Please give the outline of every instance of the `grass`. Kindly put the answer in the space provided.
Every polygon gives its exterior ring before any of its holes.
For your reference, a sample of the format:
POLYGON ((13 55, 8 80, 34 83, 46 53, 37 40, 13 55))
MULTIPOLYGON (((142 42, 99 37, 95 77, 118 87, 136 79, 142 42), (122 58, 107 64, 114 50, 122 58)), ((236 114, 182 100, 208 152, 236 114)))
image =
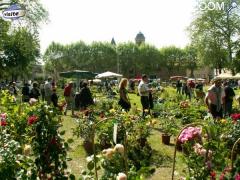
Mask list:
MULTIPOLYGON (((162 180, 171 179, 172 167, 173 162, 174 144, 174 137, 171 137, 171 145, 168 146, 161 143, 161 132, 159 131, 159 127, 154 128, 150 137, 149 141, 153 149, 153 156, 151 160, 151 164, 156 167, 156 172, 150 177, 147 179, 158 180, 162 180)), ((87 155, 82 145, 82 140, 72 136, 72 128, 76 127, 76 124, 74 120, 70 115, 70 111, 69 110, 67 116, 63 116, 63 125, 62 130, 66 131, 64 137, 67 141, 67 139, 71 138, 75 141, 70 145, 69 157, 73 159, 68 162, 69 169, 71 169, 73 174, 77 177, 79 177, 81 171, 86 168, 86 159, 87 155)), ((178 154, 177 157, 176 170, 179 174, 175 177, 180 177, 180 175, 183 175, 184 165, 183 161, 181 159, 181 154, 178 154)), ((129 94, 130 100, 131 100, 131 104, 136 103, 137 108, 141 108, 140 97, 134 94, 129 94)))

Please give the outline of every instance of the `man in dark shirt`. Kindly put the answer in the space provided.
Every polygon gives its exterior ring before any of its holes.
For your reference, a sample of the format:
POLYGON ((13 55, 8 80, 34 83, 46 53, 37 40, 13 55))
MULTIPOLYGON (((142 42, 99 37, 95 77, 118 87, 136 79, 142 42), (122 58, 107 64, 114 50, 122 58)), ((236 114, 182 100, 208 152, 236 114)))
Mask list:
POLYGON ((179 79, 176 84, 177 92, 179 95, 181 93, 182 83, 179 79))
POLYGON ((25 83, 23 88, 22 89, 22 101, 25 102, 29 102, 30 97, 28 96, 30 96, 30 92, 29 87, 27 83, 25 83))
POLYGON ((235 94, 234 90, 229 86, 228 82, 226 82, 224 83, 225 99, 225 104, 224 111, 225 109, 224 113, 225 111, 225 116, 227 116, 231 115, 232 109, 233 97, 234 99, 235 94))

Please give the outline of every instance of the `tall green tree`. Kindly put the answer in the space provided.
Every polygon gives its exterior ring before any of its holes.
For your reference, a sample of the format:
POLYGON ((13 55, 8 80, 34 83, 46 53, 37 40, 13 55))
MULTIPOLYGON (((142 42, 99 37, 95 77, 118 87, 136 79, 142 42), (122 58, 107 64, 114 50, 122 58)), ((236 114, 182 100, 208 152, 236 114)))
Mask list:
POLYGON ((15 25, 16 23, 18 24, 17 27, 23 27, 28 28, 36 32, 38 32, 39 25, 43 22, 46 22, 48 19, 48 13, 41 3, 40 0, 9 0, 8 2, 0 3, 0 10, 3 10, 9 7, 9 6, 17 3, 24 7, 26 9, 26 13, 24 17, 21 18, 17 21, 13 21, 15 25), (19 21, 21 23, 18 23, 19 21))
POLYGON ((196 70, 199 65, 200 65, 198 59, 197 54, 197 50, 193 45, 189 45, 185 47, 184 50, 185 62, 184 62, 186 69, 189 69, 190 71, 190 76, 193 77, 194 77, 194 70, 196 70))
POLYGON ((91 71, 99 73, 102 72, 109 70, 110 71, 117 71, 117 58, 116 49, 111 43, 99 42, 93 42, 90 46, 90 63, 91 61, 89 68, 91 71))
POLYGON ((181 72, 184 68, 184 64, 185 56, 184 51, 180 48, 173 46, 167 46, 169 47, 164 47, 159 50, 161 51, 164 61, 163 59, 166 68, 167 68, 170 77, 171 74, 172 75, 173 72, 177 73, 181 72))
POLYGON ((160 68, 163 63, 162 61, 163 61, 160 51, 155 47, 151 45, 147 44, 144 44, 139 47, 139 59, 138 63, 139 71, 143 73, 151 75, 151 74, 155 73, 160 70, 160 68))
POLYGON ((24 72, 27 68, 32 62, 36 62, 38 58, 40 55, 40 46, 38 36, 37 36, 33 34, 28 30, 24 28, 20 28, 20 29, 13 31, 13 32, 9 37, 8 36, 9 40, 4 42, 3 47, 4 55, 1 60, 7 70, 10 71, 13 76, 16 76, 24 73, 24 72))
POLYGON ((58 73, 67 69, 67 66, 69 66, 69 61, 67 61, 69 58, 67 51, 68 53, 66 46, 59 44, 61 43, 52 42, 48 47, 45 52, 43 58, 43 59, 45 63, 45 68, 46 72, 53 74, 56 79, 58 78, 58 73))
MULTIPOLYGON (((189 27, 190 36, 193 42, 197 48, 200 56, 199 56, 203 63, 207 65, 210 65, 215 68, 221 69, 226 67, 231 69, 234 73, 235 69, 233 63, 234 55, 239 47, 240 27, 239 8, 231 8, 231 0, 200 0, 199 3, 203 3, 208 4, 209 2, 217 4, 221 4, 224 3, 224 9, 216 7, 214 8, 207 8, 204 10, 197 8, 195 14, 195 18, 189 27)), ((237 3, 240 4, 240 0, 237 0, 237 3)))
POLYGON ((117 46, 118 57, 118 61, 116 65, 119 65, 119 73, 123 74, 128 77, 133 76, 134 76, 137 74, 139 66, 139 51, 140 51, 138 46, 134 43, 131 42, 127 43, 122 43, 117 46))

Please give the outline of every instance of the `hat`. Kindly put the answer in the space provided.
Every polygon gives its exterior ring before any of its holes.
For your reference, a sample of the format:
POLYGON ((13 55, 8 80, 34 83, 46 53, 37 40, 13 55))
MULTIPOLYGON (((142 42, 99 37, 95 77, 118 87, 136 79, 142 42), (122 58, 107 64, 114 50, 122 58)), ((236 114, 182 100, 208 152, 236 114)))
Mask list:
POLYGON ((69 81, 69 84, 73 84, 73 81, 69 81))

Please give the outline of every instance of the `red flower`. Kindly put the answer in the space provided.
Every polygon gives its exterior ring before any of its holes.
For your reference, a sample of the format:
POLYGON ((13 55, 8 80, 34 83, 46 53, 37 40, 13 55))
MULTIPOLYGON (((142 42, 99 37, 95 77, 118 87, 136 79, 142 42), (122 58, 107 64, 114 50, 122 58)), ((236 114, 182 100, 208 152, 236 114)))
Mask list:
POLYGON ((214 171, 212 171, 210 172, 211 180, 215 180, 216 178, 216 172, 214 171))
POLYGON ((32 125, 34 123, 38 120, 38 117, 34 115, 33 115, 29 117, 28 118, 28 125, 32 125))
POLYGON ((0 121, 0 123, 1 126, 6 126, 7 124, 8 123, 4 120, 0 121))
POLYGON ((231 117, 235 122, 237 120, 240 119, 240 113, 234 113, 236 114, 232 114, 231 117))
POLYGON ((7 124, 6 120, 7 118, 7 114, 5 113, 1 113, 0 116, 0 126, 6 126, 7 124))

